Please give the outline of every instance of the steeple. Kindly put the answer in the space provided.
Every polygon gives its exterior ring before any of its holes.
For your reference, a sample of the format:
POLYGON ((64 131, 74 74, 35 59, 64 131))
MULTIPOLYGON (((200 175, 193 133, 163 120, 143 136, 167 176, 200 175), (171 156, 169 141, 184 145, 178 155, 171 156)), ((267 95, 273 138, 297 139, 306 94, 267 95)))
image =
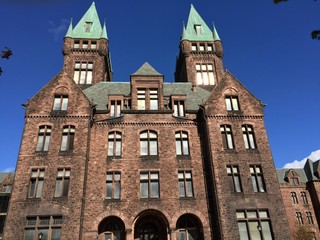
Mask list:
POLYGON ((91 6, 73 29, 69 27, 66 37, 76 38, 83 39, 98 39, 103 38, 107 39, 106 30, 104 24, 104 28, 102 28, 97 11, 95 5, 94 1, 91 6))
POLYGON ((103 27, 102 27, 96 8, 94 1, 89 8, 73 29, 72 18, 69 27, 64 39, 64 46, 63 50, 64 58, 64 67, 70 76, 73 76, 74 81, 83 89, 102 81, 112 81, 112 69, 109 50, 109 43, 105 21, 103 27))

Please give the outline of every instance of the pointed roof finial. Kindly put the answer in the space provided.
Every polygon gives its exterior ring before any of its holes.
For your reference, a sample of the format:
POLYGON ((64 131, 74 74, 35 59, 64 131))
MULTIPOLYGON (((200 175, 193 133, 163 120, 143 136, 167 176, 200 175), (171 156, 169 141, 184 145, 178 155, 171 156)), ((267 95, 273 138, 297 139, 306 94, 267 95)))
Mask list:
POLYGON ((71 37, 72 35, 73 28, 72 25, 72 20, 73 20, 71 17, 70 22, 66 35, 64 36, 67 37, 71 37))
POLYGON ((221 41, 221 40, 216 29, 214 22, 212 22, 213 26, 213 37, 214 41, 221 41))
POLYGON ((106 27, 106 20, 104 20, 104 23, 103 28, 101 34, 101 38, 108 39, 106 27))

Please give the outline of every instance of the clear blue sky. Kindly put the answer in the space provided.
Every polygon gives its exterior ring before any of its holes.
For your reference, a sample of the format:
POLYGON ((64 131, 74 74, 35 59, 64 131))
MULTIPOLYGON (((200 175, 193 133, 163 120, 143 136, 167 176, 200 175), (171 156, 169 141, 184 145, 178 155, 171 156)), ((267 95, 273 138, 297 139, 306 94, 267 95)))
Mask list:
MULTIPOLYGON (((319 118, 320 67, 319 63, 320 41, 311 40, 310 31, 320 28, 320 19, 319 15, 320 1, 305 0, 293 1, 276 5, 270 0, 259 1, 255 0, 163 0, 159 1, 149 0, 96 0, 96 5, 101 21, 106 20, 114 73, 114 81, 129 81, 129 75, 134 72, 146 61, 165 76, 165 81, 173 81, 175 62, 182 29, 182 21, 186 22, 192 3, 210 27, 213 20, 222 40, 225 53, 224 64, 253 94, 267 105, 265 112, 265 122, 276 167, 281 167, 286 163, 305 158, 312 152, 320 149, 319 138, 320 129, 319 118)), ((0 9, 1 28, 0 41, 0 48, 8 46, 15 52, 10 61, 0 60, 4 72, 0 79, 0 100, 3 106, 0 121, 0 171, 15 167, 24 123, 24 112, 21 105, 35 94, 61 70, 63 64, 62 43, 71 17, 76 25, 93 1, 81 0, 3 0, 0 9)))

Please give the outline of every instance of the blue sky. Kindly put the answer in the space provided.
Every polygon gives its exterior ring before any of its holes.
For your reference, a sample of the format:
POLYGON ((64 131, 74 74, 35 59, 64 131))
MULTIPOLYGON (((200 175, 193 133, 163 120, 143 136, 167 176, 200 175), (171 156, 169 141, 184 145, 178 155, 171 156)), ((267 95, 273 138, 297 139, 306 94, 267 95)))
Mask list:
MULTIPOLYGON (((114 74, 114 81, 129 81, 129 75, 136 71, 147 60, 156 70, 164 75, 167 82, 173 81, 175 63, 183 21, 187 22, 191 3, 210 27, 213 20, 224 46, 224 65, 230 71, 258 98, 268 105, 265 110, 265 122, 276 167, 282 167, 287 163, 299 161, 289 166, 299 166, 301 160, 309 156, 315 160, 320 158, 320 150, 319 138, 320 128, 319 119, 320 115, 319 102, 320 76, 319 57, 320 41, 311 40, 310 31, 320 28, 319 1, 292 1, 276 5, 270 0, 257 1, 253 0, 175 0, 148 1, 144 0, 96 0, 96 5, 101 21, 106 21, 114 74)), ((0 60, 0 65, 5 72, 0 77, 1 101, 3 105, 0 121, 0 150, 1 154, 0 171, 15 168, 24 124, 24 111, 21 105, 35 94, 61 70, 63 63, 62 44, 70 19, 76 24, 90 6, 93 1, 81 0, 45 0, 2 0, 0 14, 2 25, 0 37, 0 48, 9 47, 13 50, 14 54, 10 60, 0 60)))

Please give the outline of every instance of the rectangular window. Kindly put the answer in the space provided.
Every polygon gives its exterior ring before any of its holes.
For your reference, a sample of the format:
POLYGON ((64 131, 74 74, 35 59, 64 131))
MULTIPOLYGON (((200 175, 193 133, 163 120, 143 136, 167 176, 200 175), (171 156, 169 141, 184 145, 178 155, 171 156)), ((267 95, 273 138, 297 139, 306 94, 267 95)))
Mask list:
POLYGON ((303 204, 308 204, 308 200, 307 197, 306 192, 301 192, 301 196, 303 204))
POLYGON ((90 48, 92 49, 96 49, 97 47, 97 42, 95 41, 91 41, 90 48))
POLYGON ((75 40, 74 43, 74 47, 75 49, 79 49, 80 47, 80 41, 79 40, 75 40))
POLYGON ((303 224, 303 220, 301 212, 296 212, 296 219, 297 221, 300 225, 303 224))
POLYGON ((174 110, 173 108, 174 112, 173 115, 177 117, 177 116, 181 116, 181 117, 185 116, 184 103, 184 101, 182 100, 175 100, 174 103, 174 110))
POLYGON ((145 110, 146 108, 146 90, 144 89, 138 89, 138 110, 145 110))
POLYGON ((55 197, 64 197, 68 196, 68 192, 70 179, 70 169, 66 169, 64 168, 62 169, 58 169, 58 172, 56 182, 55 197))
POLYGON ((230 125, 222 125, 220 126, 220 130, 221 132, 223 145, 224 149, 232 149, 234 148, 232 132, 231 127, 230 125))
POLYGON ((306 215, 308 223, 309 224, 313 225, 314 223, 313 218, 311 212, 306 212, 306 215))
POLYGON ((51 126, 40 126, 39 129, 38 135, 38 139, 37 144, 36 151, 47 151, 49 150, 49 146, 51 135, 51 126))
POLYGON ((150 89, 149 93, 150 95, 150 110, 158 110, 158 90, 156 89, 150 89))
POLYGON ((110 132, 108 135, 108 156, 121 156, 122 148, 122 139, 121 132, 110 132))
POLYGON ((68 96, 64 95, 56 95, 54 99, 53 110, 56 111, 66 111, 68 106, 68 96))
POLYGON ((120 180, 121 176, 120 173, 116 172, 108 172, 106 178, 106 198, 109 199, 120 199, 120 191, 121 187, 120 180))
POLYGON ((120 117, 121 115, 121 100, 111 100, 110 109, 110 116, 113 117, 120 117))
POLYGON ((44 169, 33 169, 31 172, 30 182, 29 185, 29 190, 28 197, 31 198, 40 198, 42 193, 43 184, 44 178, 44 169))
POLYGON ((250 171, 253 187, 254 192, 264 192, 266 191, 264 182, 262 170, 261 166, 257 165, 251 165, 250 167, 250 171))
POLYGON ((7 212, 8 209, 9 197, 8 195, 2 195, 4 196, 0 196, 0 215, 7 212))
POLYGON ((6 217, 6 215, 0 215, 0 234, 3 234, 4 225, 6 217))
POLYGON ((225 97, 226 107, 227 111, 238 111, 240 110, 239 105, 238 97, 236 96, 227 96, 225 97))
POLYGON ((201 44, 200 43, 199 50, 200 51, 204 51, 205 50, 205 46, 201 44))
POLYGON ((193 188, 191 171, 180 171, 178 172, 179 190, 179 197, 193 197, 193 188))
POLYGON ((24 239, 27 240, 31 240, 40 239, 39 237, 41 234, 41 239, 44 240, 60 240, 61 238, 61 232, 62 216, 40 216, 36 217, 27 217, 27 221, 25 229, 24 239))
POLYGON ((236 215, 237 217, 239 234, 240 236, 240 240, 250 240, 248 239, 255 240, 273 240, 272 232, 269 215, 267 210, 240 210, 242 211, 237 211, 236 215))
POLYGON ((194 51, 198 50, 197 49, 197 45, 196 44, 192 44, 191 50, 194 51))
POLYGON ((73 126, 65 126, 63 129, 62 141, 61 146, 61 151, 69 151, 73 150, 74 140, 75 131, 75 127, 73 126))
POLYGON ((88 41, 83 41, 82 46, 83 49, 88 49, 88 41))
POLYGON ((85 25, 85 32, 89 33, 91 31, 92 23, 93 22, 86 22, 85 25))
POLYGON ((207 51, 211 52, 212 50, 213 52, 213 48, 211 44, 208 44, 207 47, 207 51))
POLYGON ((298 201, 297 196, 295 192, 291 192, 291 196, 293 204, 298 204, 298 201))
POLYGON ((183 131, 179 131, 175 133, 176 145, 176 155, 189 155, 189 149, 188 136, 187 132, 183 131))
POLYGON ((140 173, 140 198, 159 198, 159 173, 157 172, 144 172, 140 173))
POLYGON ((92 79, 93 63, 91 62, 76 62, 74 68, 74 81, 78 84, 90 84, 92 83, 92 79))
POLYGON ((140 155, 143 156, 154 156, 158 155, 158 148, 157 133, 154 131, 147 130, 140 133, 140 155))
POLYGON ((242 131, 243 135, 244 143, 246 149, 254 149, 256 148, 254 132, 253 131, 253 127, 250 125, 242 125, 242 131))
POLYGON ((229 165, 228 167, 227 165, 227 172, 229 180, 229 183, 234 192, 242 192, 240 177, 239 171, 238 167, 233 165, 229 165))
POLYGON ((198 85, 214 85, 215 83, 215 81, 213 72, 213 68, 212 64, 196 64, 197 82, 198 85))

